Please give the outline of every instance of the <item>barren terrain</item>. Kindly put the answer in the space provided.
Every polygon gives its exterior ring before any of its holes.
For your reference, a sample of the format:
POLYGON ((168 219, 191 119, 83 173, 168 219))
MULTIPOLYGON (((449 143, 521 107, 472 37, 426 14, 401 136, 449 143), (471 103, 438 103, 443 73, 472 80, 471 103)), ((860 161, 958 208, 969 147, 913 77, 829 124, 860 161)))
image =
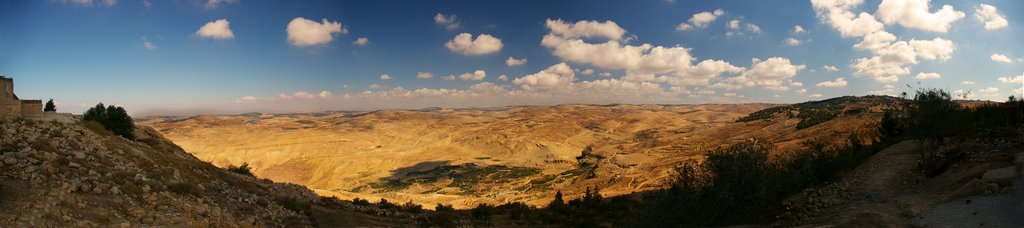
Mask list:
POLYGON ((518 201, 534 205, 546 204, 558 189, 569 198, 578 198, 586 187, 600 187, 604 196, 623 195, 663 187, 677 166, 686 161, 701 158, 706 149, 760 137, 776 143, 778 151, 792 151, 804 146, 805 141, 845 142, 851 133, 871 137, 880 115, 877 103, 841 100, 831 106, 836 114, 835 118, 803 129, 796 129, 801 118, 796 115, 797 110, 781 111, 765 118, 744 122, 736 120, 756 111, 773 106, 768 104, 660 105, 573 105, 464 109, 391 110, 367 112, 327 112, 303 114, 276 114, 252 113, 237 115, 181 117, 157 117, 140 120, 139 124, 154 128, 195 156, 218 166, 250 164, 258 177, 308 186, 319 194, 348 199, 359 197, 373 201, 380 198, 401 202, 411 201, 422 205, 451 204, 458 208, 471 207, 480 203, 497 204, 518 201))

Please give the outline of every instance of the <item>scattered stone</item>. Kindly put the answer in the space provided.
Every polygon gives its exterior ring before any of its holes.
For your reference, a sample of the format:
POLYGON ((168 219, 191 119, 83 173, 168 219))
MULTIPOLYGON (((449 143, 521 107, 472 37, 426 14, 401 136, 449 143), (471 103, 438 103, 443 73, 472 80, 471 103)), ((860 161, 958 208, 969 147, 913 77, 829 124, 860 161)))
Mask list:
POLYGON ((990 170, 984 173, 982 177, 982 181, 989 183, 994 183, 1000 185, 1010 185, 1016 176, 1017 175, 1017 171, 1015 166, 1011 166, 998 169, 990 170))
MULTIPOLYGON (((976 194, 984 192, 987 185, 982 181, 978 179, 974 179, 969 182, 963 185, 957 190, 946 197, 946 201, 953 200, 961 198, 968 196, 976 195, 976 194)), ((970 203, 970 201, 967 202, 970 203)))

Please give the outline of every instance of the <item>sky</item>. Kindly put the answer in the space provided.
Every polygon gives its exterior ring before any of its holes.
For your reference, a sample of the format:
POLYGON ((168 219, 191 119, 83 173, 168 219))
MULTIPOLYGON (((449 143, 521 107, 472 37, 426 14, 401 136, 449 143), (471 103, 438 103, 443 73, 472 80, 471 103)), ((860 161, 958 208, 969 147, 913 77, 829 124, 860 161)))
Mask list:
POLYGON ((749 102, 794 103, 847 95, 896 94, 921 88, 945 89, 966 98, 1002 101, 1014 94, 1021 96, 1024 76, 1024 28, 1021 24, 1024 2, 1013 0, 979 0, 957 1, 930 0, 690 1, 679 0, 619 1, 279 1, 226 0, 51 0, 47 1, 0 1, 0 75, 15 78, 15 92, 23 99, 55 99, 59 111, 79 113, 99 102, 123 106, 135 115, 177 115, 252 112, 300 112, 451 107, 489 107, 513 105, 596 104, 627 103, 648 104, 744 103, 749 102))

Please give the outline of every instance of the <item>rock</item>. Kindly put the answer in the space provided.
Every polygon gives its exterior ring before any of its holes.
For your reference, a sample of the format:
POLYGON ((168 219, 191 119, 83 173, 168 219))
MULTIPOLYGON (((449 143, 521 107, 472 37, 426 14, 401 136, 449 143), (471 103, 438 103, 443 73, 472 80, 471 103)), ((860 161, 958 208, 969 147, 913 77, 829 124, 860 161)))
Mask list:
POLYGON ((8 165, 13 165, 17 163, 19 161, 15 158, 9 157, 5 159, 4 158, 4 163, 8 165))
POLYGON ((968 196, 972 196, 985 191, 986 185, 984 182, 978 179, 974 179, 969 182, 965 184, 955 191, 946 197, 946 201, 954 200, 968 196))
POLYGON ((1017 175, 1017 171, 1015 166, 1006 167, 992 170, 985 172, 982 177, 982 181, 989 183, 994 183, 1000 185, 1010 185, 1016 176, 1017 175))

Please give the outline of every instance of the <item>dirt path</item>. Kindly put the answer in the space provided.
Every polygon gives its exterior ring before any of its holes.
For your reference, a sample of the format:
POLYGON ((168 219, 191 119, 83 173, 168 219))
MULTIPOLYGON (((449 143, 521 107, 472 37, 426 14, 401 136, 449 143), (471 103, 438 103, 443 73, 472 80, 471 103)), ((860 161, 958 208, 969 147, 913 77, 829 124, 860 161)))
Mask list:
POLYGON ((926 178, 916 170, 918 159, 918 144, 913 141, 904 141, 883 150, 873 156, 852 172, 833 184, 801 193, 800 205, 793 206, 802 209, 795 217, 796 222, 777 224, 783 226, 812 227, 828 226, 840 227, 1023 227, 1024 211, 1021 204, 1024 194, 1009 194, 996 197, 977 196, 946 202, 946 197, 966 181, 980 176, 982 172, 994 168, 1004 167, 1004 164, 997 162, 966 163, 931 179, 926 178), (965 207, 965 199, 972 199, 983 203, 965 207), (1012 218, 1004 218, 1011 214, 1020 217, 1012 218))

